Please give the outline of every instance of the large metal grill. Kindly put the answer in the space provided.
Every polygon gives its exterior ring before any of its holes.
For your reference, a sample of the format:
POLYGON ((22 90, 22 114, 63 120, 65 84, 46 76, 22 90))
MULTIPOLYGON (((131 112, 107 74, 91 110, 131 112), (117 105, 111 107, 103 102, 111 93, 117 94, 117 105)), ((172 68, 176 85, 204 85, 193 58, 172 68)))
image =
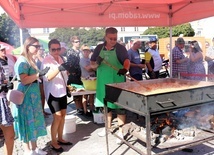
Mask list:
MULTIPOLYGON (((151 144, 150 129, 151 119, 150 119, 152 115, 160 114, 185 108, 189 107, 193 107, 205 105, 214 103, 214 82, 197 81, 180 79, 167 78, 169 79, 160 79, 150 80, 138 82, 132 82, 109 84, 106 85, 106 95, 104 100, 105 106, 108 100, 109 101, 124 108, 128 110, 136 113, 140 115, 145 116, 146 124, 146 136, 147 154, 151 155, 151 144)), ((214 139, 214 133, 210 134, 206 134, 210 136, 200 138, 195 141, 195 145, 214 139)), ((163 153, 162 154, 179 150, 185 148, 183 147, 173 149, 163 153)), ((144 154, 133 146, 129 145, 134 149, 141 154, 144 154)), ((193 146, 194 142, 190 145, 193 146)), ((188 145, 185 146, 188 147, 188 145)))

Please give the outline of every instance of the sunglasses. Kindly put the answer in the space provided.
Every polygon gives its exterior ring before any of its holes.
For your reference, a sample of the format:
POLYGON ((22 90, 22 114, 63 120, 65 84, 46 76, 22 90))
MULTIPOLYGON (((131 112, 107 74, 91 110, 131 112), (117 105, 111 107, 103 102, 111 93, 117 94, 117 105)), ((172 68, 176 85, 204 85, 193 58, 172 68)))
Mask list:
POLYGON ((39 45, 29 45, 32 46, 38 49, 38 48, 42 47, 39 45))
POLYGON ((59 51, 57 52, 61 51, 61 48, 54 48, 50 50, 53 52, 59 51))
POLYGON ((3 51, 1 52, 6 51, 5 47, 4 49, 1 49, 0 51, 3 51))
POLYGON ((74 43, 80 43, 80 41, 74 41, 74 43))
POLYGON ((85 53, 89 53, 92 52, 88 49, 84 49, 83 52, 85 53))
POLYGON ((109 38, 110 41, 117 41, 117 38, 109 38))

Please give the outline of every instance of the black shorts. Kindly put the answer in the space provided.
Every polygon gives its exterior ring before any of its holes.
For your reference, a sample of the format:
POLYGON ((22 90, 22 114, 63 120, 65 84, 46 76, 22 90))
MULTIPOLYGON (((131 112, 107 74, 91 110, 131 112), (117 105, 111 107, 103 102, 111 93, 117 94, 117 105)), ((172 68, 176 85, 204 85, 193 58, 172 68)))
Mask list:
POLYGON ((53 114, 64 109, 67 109, 67 97, 65 96, 58 98, 55 97, 51 94, 50 93, 48 100, 48 102, 47 103, 50 109, 50 110, 52 113, 53 114))

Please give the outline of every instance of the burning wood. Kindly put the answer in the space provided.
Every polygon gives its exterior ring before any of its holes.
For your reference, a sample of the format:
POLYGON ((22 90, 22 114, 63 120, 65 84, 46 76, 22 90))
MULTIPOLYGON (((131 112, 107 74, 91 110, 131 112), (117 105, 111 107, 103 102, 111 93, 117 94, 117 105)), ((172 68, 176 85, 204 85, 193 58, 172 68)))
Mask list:
MULTIPOLYGON (((207 127, 207 124, 209 124, 209 129, 214 129, 214 115, 207 114, 201 117, 200 110, 196 109, 193 110, 190 110, 184 114, 184 117, 174 115, 174 113, 169 113, 153 116, 151 119, 151 127, 150 125, 151 130, 150 131, 151 143, 153 146, 157 146, 158 144, 163 143, 170 139, 183 140, 188 140, 197 136, 200 131, 201 127, 207 127)), ((142 127, 141 125, 141 127, 132 122, 123 126, 124 131, 132 135, 145 142, 146 142, 146 128, 142 127)))
MULTIPOLYGON (((186 128, 182 130, 178 130, 173 127, 168 126, 164 126, 159 134, 158 134, 151 130, 150 133, 151 140, 151 144, 154 146, 156 146, 161 143, 163 143, 169 139, 174 138, 175 138, 178 140, 184 140, 187 138, 191 137, 195 137, 196 136, 198 132, 196 127, 186 128)), ((139 126, 132 122, 131 123, 125 124, 123 127, 124 132, 128 133, 132 135, 145 142, 146 142, 146 128, 142 127, 139 126)))

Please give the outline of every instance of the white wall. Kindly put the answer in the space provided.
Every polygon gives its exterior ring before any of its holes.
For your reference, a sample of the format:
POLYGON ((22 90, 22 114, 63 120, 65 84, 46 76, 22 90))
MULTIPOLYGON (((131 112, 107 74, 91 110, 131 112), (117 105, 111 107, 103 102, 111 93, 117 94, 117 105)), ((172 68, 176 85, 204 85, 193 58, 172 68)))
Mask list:
POLYGON ((192 27, 195 31, 196 35, 197 35, 197 31, 201 31, 201 34, 197 36, 203 36, 206 38, 213 38, 214 36, 214 17, 208 17, 210 18, 206 18, 199 20, 191 22, 191 25, 192 27))
POLYGON ((48 32, 46 27, 45 29, 47 30, 44 32, 44 28, 31 28, 30 30, 29 28, 29 32, 32 37, 34 37, 42 39, 48 40, 49 34, 55 31, 55 28, 49 28, 48 27, 48 32))

